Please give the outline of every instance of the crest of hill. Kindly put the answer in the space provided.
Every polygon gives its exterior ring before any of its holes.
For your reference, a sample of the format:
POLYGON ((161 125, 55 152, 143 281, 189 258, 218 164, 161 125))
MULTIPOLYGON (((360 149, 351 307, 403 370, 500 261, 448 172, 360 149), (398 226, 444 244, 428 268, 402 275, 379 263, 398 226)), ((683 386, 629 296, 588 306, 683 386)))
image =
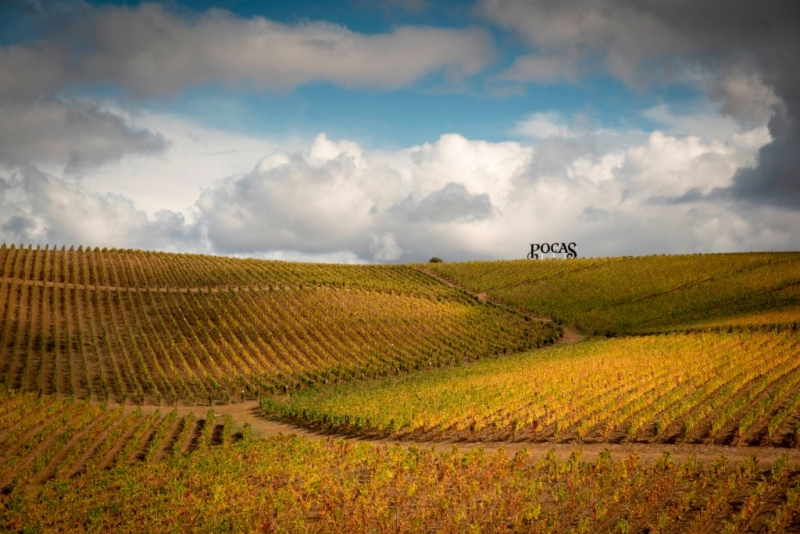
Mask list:
POLYGON ((102 249, 52 250, 1 246, 0 261, 0 378, 5 388, 71 395, 90 399, 159 404, 227 402, 361 378, 371 378, 522 351, 552 343, 562 334, 559 326, 483 302, 410 266, 304 264, 195 255, 102 249))
POLYGON ((532 261, 528 260, 425 264, 422 268, 439 274, 472 291, 488 293, 489 297, 532 312, 553 317, 556 321, 573 324, 586 333, 609 336, 703 329, 726 329, 764 327, 796 329, 800 318, 800 252, 777 252, 576 259, 532 261))

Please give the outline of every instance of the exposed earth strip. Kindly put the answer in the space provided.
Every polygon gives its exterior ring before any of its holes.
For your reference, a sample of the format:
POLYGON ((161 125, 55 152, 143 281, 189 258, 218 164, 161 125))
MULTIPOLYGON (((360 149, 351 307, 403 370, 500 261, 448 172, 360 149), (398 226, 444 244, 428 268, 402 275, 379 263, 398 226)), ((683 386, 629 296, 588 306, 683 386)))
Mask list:
MULTIPOLYGON (((635 451, 643 462, 654 462, 667 451, 674 460, 679 461, 694 457, 700 462, 708 462, 723 454, 733 462, 754 456, 761 462, 770 464, 786 453, 791 466, 800 466, 800 450, 776 447, 728 446, 690 443, 594 442, 590 443, 568 442, 561 443, 536 441, 524 439, 498 441, 484 440, 455 440, 451 438, 435 441, 420 441, 370 437, 315 430, 292 424, 268 419, 261 410, 256 400, 213 406, 215 418, 231 415, 236 430, 241 430, 248 423, 254 436, 263 438, 280 435, 295 435, 313 439, 344 439, 371 443, 377 445, 390 445, 415 446, 428 449, 448 450, 455 446, 464 451, 481 447, 488 451, 503 450, 510 455, 524 449, 537 456, 545 454, 552 449, 558 458, 567 459, 575 450, 582 450, 584 459, 591 459, 607 449, 614 458, 626 458, 635 451)), ((84 289, 94 289, 154 292, 207 292, 249 290, 253 288, 226 287, 204 288, 125 288, 33 281, 23 283, 84 289)), ((523 309, 490 299, 486 292, 475 292, 435 272, 422 269, 426 274, 445 284, 473 295, 479 302, 488 303, 543 322, 552 322, 551 318, 538 315, 523 309)), ((563 335, 556 345, 573 344, 581 341, 586 337, 571 325, 562 325, 563 335)), ((199 419, 205 418, 210 408, 202 406, 180 406, 175 408, 180 416, 192 413, 199 419)), ((144 413, 151 413, 156 410, 169 411, 173 407, 152 405, 136 406, 130 405, 130 411, 140 407, 144 413)), ((277 289, 265 285, 264 290, 277 289)))
MULTIPOLYGON (((536 442, 524 439, 511 441, 456 441, 449 439, 438 441, 409 441, 405 440, 372 438, 314 430, 282 422, 270 420, 263 415, 257 401, 247 401, 238 404, 215 405, 213 409, 216 417, 231 416, 238 430, 246 424, 250 425, 254 436, 267 437, 292 434, 312 439, 344 439, 371 443, 377 445, 391 445, 414 446, 441 451, 449 450, 456 444, 462 451, 482 447, 487 451, 503 450, 510 455, 524 449, 536 456, 541 456, 553 449, 558 459, 567 459, 575 450, 582 449, 584 459, 593 459, 607 448, 615 459, 626 458, 635 450, 643 462, 655 461, 667 451, 676 462, 695 456, 698 462, 709 462, 722 455, 735 462, 753 456, 763 463, 772 463, 785 453, 791 466, 800 467, 800 450, 776 447, 725 446, 708 444, 692 444, 638 443, 630 442, 620 443, 536 442)), ((184 406, 176 408, 179 415, 188 415, 191 411, 199 418, 205 418, 209 408, 200 406, 184 406)), ((145 405, 143 412, 148 413, 157 407, 145 405)), ((162 411, 169 408, 161 407, 162 411)))

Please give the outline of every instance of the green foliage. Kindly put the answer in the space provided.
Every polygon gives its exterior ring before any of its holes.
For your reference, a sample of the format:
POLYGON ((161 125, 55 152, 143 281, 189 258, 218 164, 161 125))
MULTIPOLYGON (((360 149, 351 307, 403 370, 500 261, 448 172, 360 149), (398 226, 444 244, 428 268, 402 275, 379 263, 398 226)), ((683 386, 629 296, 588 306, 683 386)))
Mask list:
POLYGON ((658 332, 737 325, 779 324, 786 328, 797 327, 800 319, 800 253, 772 253, 719 254, 529 261, 530 260, 431 264, 424 266, 477 291, 487 291, 491 297, 576 326, 586 333, 610 337, 621 334, 658 332))
POLYGON ((304 264, 132 251, 111 251, 80 247, 78 252, 0 249, 0 279, 0 380, 8 387, 122 402, 126 399, 153 404, 185 402, 212 404, 284 390, 392 374, 527 350, 554 342, 561 332, 554 324, 530 323, 518 314, 477 302, 474 298, 409 266, 359 266, 304 264), (8 365, 20 349, 26 353, 22 365, 8 365))
POLYGON ((256 438, 247 424, 238 438, 230 415, 216 422, 213 406, 236 399, 261 397, 265 413, 342 432, 430 439, 506 439, 540 441, 630 441, 789 446, 800 443, 800 361, 797 357, 799 254, 755 254, 387 266, 310 265, 86 247, 55 249, 0 245, 0 374, 0 531, 42 531, 491 532, 632 532, 787 531, 799 521, 800 473, 787 454, 774 463, 684 460, 665 454, 651 461, 607 449, 595 460, 551 451, 544 455, 452 449, 447 452, 328 439, 256 438), (557 339, 559 328, 475 298, 424 273, 428 268, 505 303, 555 317, 555 324, 574 323, 603 339, 521 354, 557 339), (108 405, 80 398, 159 404, 190 400, 213 407, 196 413, 108 405), (628 337, 624 334, 681 329, 690 333, 628 337))
POLYGON ((552 453, 536 459, 524 454, 487 453, 480 448, 462 452, 457 446, 445 452, 423 449, 282 436, 254 442, 199 449, 188 455, 172 456, 153 464, 139 463, 36 486, 16 485, 1 497, 0 530, 96 530, 120 532, 202 531, 339 532, 437 532, 450 533, 495 531, 500 526, 512 532, 622 532, 663 531, 711 531, 726 517, 730 525, 742 525, 754 519, 767 521, 777 530, 791 522, 799 491, 749 468, 747 461, 719 470, 716 463, 702 467, 691 461, 642 465, 635 453, 614 459, 603 453, 596 459, 582 459, 578 453, 560 461, 552 453), (732 503, 744 502, 738 511, 732 503), (761 507, 770 498, 770 508, 761 507))
POLYGON ((521 355, 373 381, 305 391, 286 397, 262 400, 262 407, 266 413, 318 427, 410 438, 527 439, 555 441, 677 441, 749 444, 766 442, 777 446, 795 440, 791 415, 800 409, 800 363, 796 356, 797 334, 787 333, 682 334, 597 340, 521 355), (768 428, 766 437, 759 433, 768 428))

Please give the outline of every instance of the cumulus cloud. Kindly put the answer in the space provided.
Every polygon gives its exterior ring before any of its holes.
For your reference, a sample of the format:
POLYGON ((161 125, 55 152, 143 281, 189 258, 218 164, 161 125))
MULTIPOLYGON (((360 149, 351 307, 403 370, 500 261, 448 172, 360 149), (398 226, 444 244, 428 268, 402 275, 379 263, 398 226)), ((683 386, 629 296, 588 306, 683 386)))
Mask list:
POLYGON ((396 260, 401 257, 403 252, 392 233, 387 233, 383 235, 370 234, 371 243, 369 249, 372 255, 373 259, 379 262, 384 262, 396 260))
POLYGON ((222 252, 251 252, 269 250, 296 250, 307 253, 315 253, 356 249, 358 238, 364 240, 363 229, 369 226, 370 213, 380 200, 380 194, 370 194, 374 188, 366 174, 360 147, 350 142, 334 143, 321 134, 306 154, 278 151, 264 158, 253 171, 242 177, 230 178, 218 187, 204 192, 197 203, 210 239, 222 252))
POLYGON ((0 241, 7 242, 123 247, 181 251, 202 249, 201 228, 187 222, 183 215, 163 210, 150 219, 144 212, 137 210, 131 201, 118 195, 99 195, 88 192, 80 186, 47 174, 34 167, 28 167, 20 170, 0 172, 0 241))
POLYGON ((449 260, 524 256, 529 242, 575 241, 581 256, 797 248, 800 244, 800 222, 775 208, 755 205, 743 208, 729 197, 710 203, 706 198, 731 185, 739 168, 755 163, 758 144, 657 132, 639 136, 606 131, 567 138, 539 140, 530 145, 516 142, 492 143, 447 133, 434 142, 393 151, 366 149, 352 141, 330 139, 322 133, 308 146, 292 149, 271 149, 253 168, 206 187, 188 215, 163 209, 149 215, 124 196, 92 193, 83 186, 32 168, 0 171, 0 238, 4 241, 198 251, 301 261, 371 262, 424 261, 435 255, 449 260))
POLYGON ((577 0, 565 2, 514 0, 484 0, 478 9, 487 19, 516 32, 526 40, 532 53, 521 57, 500 79, 539 81, 568 80, 584 75, 608 72, 632 86, 645 88, 648 84, 705 80, 710 100, 719 103, 722 113, 735 118, 750 127, 768 122, 772 141, 761 149, 754 167, 742 169, 731 187, 719 194, 716 198, 734 198, 746 203, 764 203, 796 209, 800 207, 800 161, 797 142, 800 137, 800 72, 796 67, 796 50, 800 49, 800 30, 792 3, 779 0, 733 3, 720 0, 701 2, 658 2, 647 0, 577 0))
POLYGON ((519 136, 537 139, 560 138, 566 138, 586 134, 587 130, 577 125, 568 125, 561 114, 553 111, 532 114, 524 120, 518 122, 513 133, 519 136))
POLYGON ((230 179, 200 195, 197 208, 212 246, 227 253, 251 253, 264 250, 293 250, 303 254, 320 254, 338 251, 352 251, 365 260, 389 261, 430 256, 452 227, 470 227, 493 215, 492 196, 501 196, 509 187, 509 164, 524 165, 525 150, 513 143, 493 145, 482 141, 472 142, 458 135, 443 136, 438 142, 393 152, 363 150, 358 144, 348 141, 333 141, 321 133, 306 152, 276 151, 262 159, 250 173, 230 179), (522 159, 510 163, 504 156, 515 149, 522 159))
POLYGON ((310 258, 351 253, 362 261, 424 261, 434 255, 452 260, 522 256, 529 242, 564 240, 579 242, 580 255, 748 250, 797 247, 798 222, 763 210, 738 210, 733 204, 704 202, 698 198, 729 186, 739 167, 754 163, 757 144, 657 132, 636 137, 605 131, 568 138, 541 140, 531 145, 513 142, 491 143, 448 133, 432 143, 395 151, 368 150, 351 141, 334 141, 321 134, 306 151, 277 151, 267 156, 251 171, 205 191, 196 206, 211 248, 226 253, 259 255, 263 250, 278 250, 285 256, 310 258))
MULTIPOLYGON (((181 212, 188 217, 200 191, 215 186, 222 178, 251 172, 256 161, 280 146, 288 150, 298 149, 308 143, 288 138, 280 141, 270 138, 222 131, 176 115, 162 112, 133 112, 117 106, 109 105, 102 110, 117 116, 136 129, 157 132, 170 142, 160 154, 144 153, 128 153, 123 157, 81 175, 81 185, 88 190, 102 195, 112 192, 126 197, 150 217, 163 208, 181 212)), ((57 166, 40 164, 40 168, 56 175, 61 173, 57 166)))
POLYGON ((487 194, 471 195, 463 184, 450 182, 441 189, 431 193, 417 202, 411 195, 393 207, 391 211, 409 222, 425 223, 436 222, 472 221, 484 219, 492 215, 492 204, 487 194))
MULTIPOLYGON (((690 135, 710 139, 724 140, 742 133, 743 129, 741 122, 730 116, 720 113, 717 105, 695 105, 679 114, 663 103, 641 111, 642 116, 650 120, 658 130, 680 135, 690 135)), ((771 141, 765 123, 756 121, 751 129, 745 131, 756 131, 762 133, 758 147, 771 141)))
POLYGON ((429 143, 398 150, 375 150, 320 134, 313 142, 292 146, 222 134, 170 117, 133 113, 69 98, 70 91, 86 84, 107 84, 142 97, 177 93, 188 87, 209 84, 257 90, 288 90, 306 82, 325 81, 349 88, 400 88, 434 72, 456 79, 483 70, 495 53, 487 31, 401 26, 385 34, 362 34, 334 24, 318 22, 283 24, 261 18, 243 18, 219 9, 195 14, 173 12, 159 5, 97 7, 80 2, 44 21, 46 38, 0 47, 0 239, 13 241, 207 251, 269 258, 334 261, 423 261, 434 255, 450 260, 523 256, 530 241, 576 241, 581 255, 800 248, 800 223, 790 210, 800 207, 798 76, 793 67, 798 31, 777 1, 745 6, 718 3, 584 0, 557 3, 508 0, 485 0, 479 9, 489 20, 519 33, 530 47, 498 78, 507 82, 578 82, 586 74, 609 72, 635 87, 680 80, 706 84, 711 105, 686 112, 659 105, 642 112, 657 132, 592 130, 584 118, 543 111, 521 119, 511 132, 520 142, 493 143, 448 133, 429 143), (179 213, 174 206, 195 201, 193 206, 179 213))
MULTIPOLYGON (((141 97, 176 94, 186 88, 217 83, 231 88, 284 91, 309 82, 328 81, 346 87, 393 89, 403 87, 431 73, 442 73, 454 81, 483 69, 495 53, 489 33, 482 30, 403 26, 383 34, 362 34, 332 23, 304 21, 296 24, 282 24, 260 17, 244 18, 218 8, 199 13, 167 9, 161 4, 145 3, 136 7, 110 6, 99 7, 78 1, 44 7, 36 2, 20 2, 9 8, 43 37, 0 46, 0 164, 11 167, 33 166, 50 171, 81 176, 91 170, 94 177, 103 174, 102 168, 131 157, 165 155, 173 138, 159 130, 133 126, 126 111, 68 96, 94 86, 110 87, 141 97)), ((179 175, 204 160, 203 168, 193 174, 203 175, 217 166, 200 154, 179 175)), ((188 204, 205 181, 195 181, 193 191, 183 199, 188 204)), ((130 173, 119 168, 111 181, 120 186, 119 176, 130 173)), ((137 191, 121 189, 130 196, 142 196, 143 186, 137 191)), ((174 186, 179 180, 173 171, 168 180, 174 186)), ((149 205, 151 214, 159 210, 149 205)))

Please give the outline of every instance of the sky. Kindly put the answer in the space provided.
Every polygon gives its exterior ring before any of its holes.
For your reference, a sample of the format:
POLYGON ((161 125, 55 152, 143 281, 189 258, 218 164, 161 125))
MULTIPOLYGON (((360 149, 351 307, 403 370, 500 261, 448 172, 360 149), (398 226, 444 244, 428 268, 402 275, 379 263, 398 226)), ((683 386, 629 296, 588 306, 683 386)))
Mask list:
POLYGON ((581 257, 784 250, 800 250, 800 70, 796 66, 800 24, 789 0, 750 2, 670 0, 480 0, 470 3, 427 0, 368 0, 265 2, 243 0, 178 2, 7 0, 0 5, 0 243, 129 248, 314 262, 391 263, 524 258, 532 243, 574 242, 581 257))

